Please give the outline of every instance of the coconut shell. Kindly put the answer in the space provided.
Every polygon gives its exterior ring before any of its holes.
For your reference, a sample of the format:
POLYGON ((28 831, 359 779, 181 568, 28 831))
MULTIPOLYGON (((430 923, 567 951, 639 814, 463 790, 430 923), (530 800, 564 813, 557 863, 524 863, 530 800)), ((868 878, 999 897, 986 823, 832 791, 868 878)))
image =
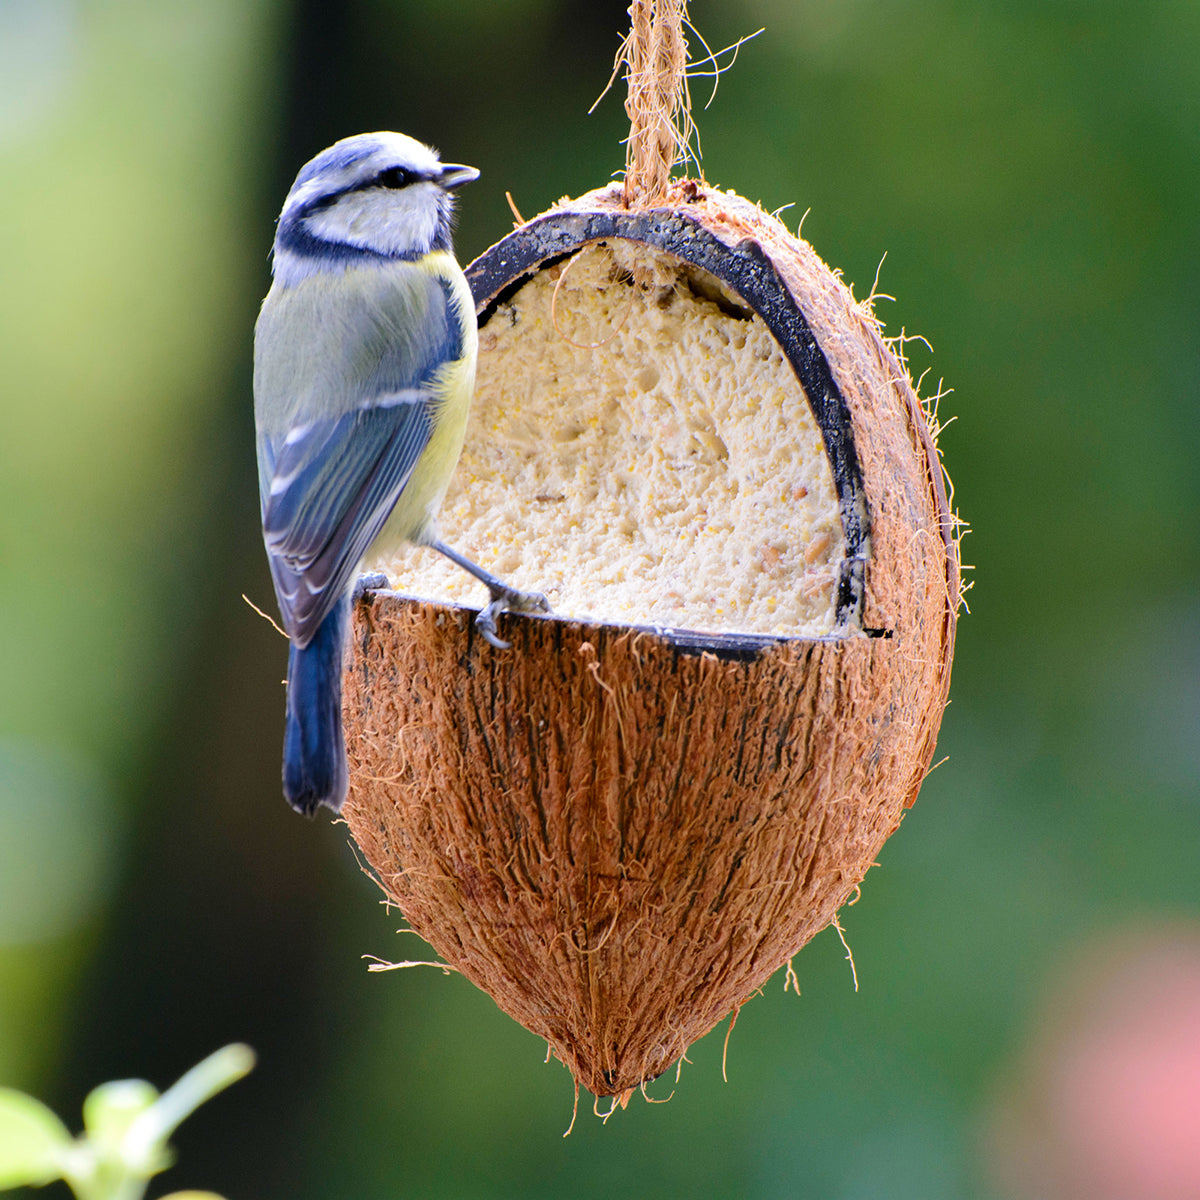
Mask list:
POLYGON ((838 583, 839 636, 809 639, 699 634, 508 614, 499 625, 512 650, 498 653, 477 635, 470 610, 370 592, 356 610, 344 705, 351 778, 345 818, 373 873, 415 931, 518 1021, 545 1040, 582 1086, 599 1096, 620 1095, 659 1075, 833 920, 915 798, 930 763, 949 683, 960 584, 955 529, 926 412, 875 319, 808 245, 747 201, 685 181, 661 210, 625 211, 615 188, 565 203, 515 230, 467 269, 482 322, 523 280, 593 242, 619 237, 651 247, 715 276, 768 324, 803 385, 824 439, 840 503, 847 548, 838 583))

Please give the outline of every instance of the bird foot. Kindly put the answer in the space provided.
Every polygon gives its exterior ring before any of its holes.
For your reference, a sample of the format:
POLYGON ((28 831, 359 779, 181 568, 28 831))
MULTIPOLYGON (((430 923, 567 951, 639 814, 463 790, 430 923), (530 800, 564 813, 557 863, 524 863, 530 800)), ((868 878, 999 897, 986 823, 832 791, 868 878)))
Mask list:
POLYGON ((369 572, 359 575, 354 585, 351 596, 352 606, 357 605, 367 591, 385 590, 389 584, 388 576, 381 572, 369 572))
POLYGON ((497 649, 508 649, 512 644, 498 637, 495 618, 502 612, 551 612, 551 605, 542 593, 522 592, 506 585, 489 586, 491 601, 476 617, 475 626, 483 638, 497 649))

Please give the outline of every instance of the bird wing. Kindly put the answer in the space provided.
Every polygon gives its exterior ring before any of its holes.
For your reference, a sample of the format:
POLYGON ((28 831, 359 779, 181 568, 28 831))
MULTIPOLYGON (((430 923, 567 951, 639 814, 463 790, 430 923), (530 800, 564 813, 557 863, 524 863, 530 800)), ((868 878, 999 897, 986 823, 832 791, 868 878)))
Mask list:
MULTIPOLYGON (((439 370, 461 353, 461 341, 448 311, 450 297, 434 280, 419 293, 405 287, 398 303, 389 305, 387 293, 326 295, 322 323, 303 326, 311 335, 300 353, 291 337, 283 341, 288 365, 272 371, 269 351, 262 351, 256 371, 256 401, 261 402, 260 390, 283 384, 290 392, 275 398, 288 417, 281 425, 260 419, 258 444, 264 539, 285 627, 296 644, 304 647, 349 585, 361 559, 388 519, 431 436, 439 400, 436 387, 439 370), (297 356, 309 365, 297 373, 297 356)), ((260 318, 259 345, 273 345, 270 332, 263 338, 263 319, 287 325, 286 304, 260 318)))
POLYGON ((416 391, 335 419, 317 420, 295 428, 277 456, 263 518, 264 538, 285 623, 297 644, 305 646, 344 591, 366 551, 386 522, 431 434, 433 421, 429 395, 416 391))

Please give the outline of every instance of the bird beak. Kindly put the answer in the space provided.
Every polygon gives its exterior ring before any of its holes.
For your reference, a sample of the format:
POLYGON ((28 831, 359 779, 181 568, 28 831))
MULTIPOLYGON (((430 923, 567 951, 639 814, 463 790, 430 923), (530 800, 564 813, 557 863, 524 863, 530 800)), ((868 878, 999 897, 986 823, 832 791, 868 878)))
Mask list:
POLYGON ((455 164, 443 164, 438 182, 443 189, 452 189, 479 178, 479 171, 473 167, 455 164))

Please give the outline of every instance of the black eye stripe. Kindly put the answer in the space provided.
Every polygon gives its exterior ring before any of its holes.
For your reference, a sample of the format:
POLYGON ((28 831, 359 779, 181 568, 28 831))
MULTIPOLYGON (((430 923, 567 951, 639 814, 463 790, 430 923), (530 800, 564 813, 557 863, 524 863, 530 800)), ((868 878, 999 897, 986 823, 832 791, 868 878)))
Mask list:
POLYGON ((343 197, 358 192, 379 188, 399 190, 416 183, 427 181, 432 177, 425 174, 397 166, 384 170, 361 182, 352 186, 317 198, 304 205, 303 216, 309 216, 330 207, 343 197))

